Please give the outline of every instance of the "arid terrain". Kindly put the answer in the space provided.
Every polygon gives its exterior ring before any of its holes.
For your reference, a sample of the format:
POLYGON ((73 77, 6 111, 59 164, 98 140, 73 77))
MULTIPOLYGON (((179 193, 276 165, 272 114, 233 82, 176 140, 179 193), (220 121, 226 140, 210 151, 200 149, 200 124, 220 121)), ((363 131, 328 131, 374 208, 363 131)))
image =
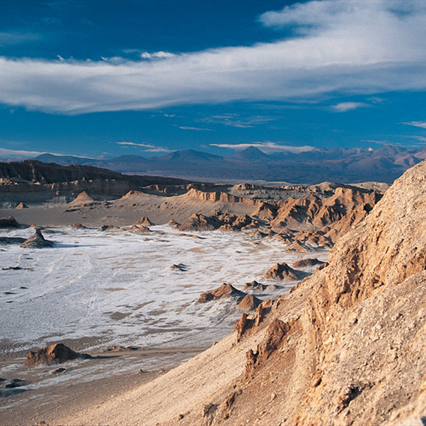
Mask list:
MULTIPOLYGON (((20 177, 3 178, 3 185, 17 197, 8 202, 5 194, 1 217, 14 217, 19 224, 41 226, 44 237, 51 240, 48 229, 60 229, 75 224, 92 232, 140 233, 145 236, 155 231, 155 226, 168 226, 176 233, 204 238, 210 235, 237 235, 265 245, 280 244, 283 259, 295 259, 291 265, 280 261, 264 266, 264 276, 238 287, 213 285, 193 300, 199 307, 231 300, 242 304, 232 333, 223 339, 203 347, 189 346, 166 350, 163 370, 153 369, 145 374, 131 369, 115 376, 94 378, 85 385, 78 381, 63 387, 57 380, 51 392, 42 394, 33 389, 2 399, 4 424, 36 424, 43 421, 49 424, 210 425, 222 424, 333 425, 422 425, 426 417, 425 383, 426 359, 424 355, 426 296, 425 288, 426 246, 423 228, 425 219, 426 163, 420 163, 409 170, 388 189, 386 185, 371 183, 354 186, 329 183, 307 186, 216 185, 184 182, 132 183, 135 187, 111 191, 109 178, 101 177, 96 191, 90 192, 89 177, 64 182, 61 188, 54 182, 38 182, 20 177), (331 250, 326 263, 314 259, 320 250, 331 250), (35 185, 44 187, 36 201, 30 187, 35 185), (266 289, 266 284, 286 287, 281 293, 266 289), (45 403, 40 405, 36 395, 43 396, 45 403)), ((101 341, 96 350, 88 351, 95 360, 71 361, 50 367, 27 367, 27 380, 34 379, 44 369, 52 374, 60 367, 77 371, 90 362, 97 363, 102 371, 103 357, 111 355, 126 362, 126 357, 144 355, 140 348, 120 347, 105 353, 101 341)), ((3 368, 24 362, 25 351, 2 352, 3 368)), ((3 250, 13 250, 13 223, 5 221, 3 250)), ((3 377, 10 388, 26 387, 15 374, 25 367, 10 367, 10 377, 3 377)), ((82 354, 95 343, 82 340, 65 342, 82 354)), ((154 348, 146 355, 160 360, 165 352, 154 348)), ((175 263, 175 269, 182 272, 186 265, 175 263)), ((121 177, 117 176, 114 185, 120 186, 121 177)))

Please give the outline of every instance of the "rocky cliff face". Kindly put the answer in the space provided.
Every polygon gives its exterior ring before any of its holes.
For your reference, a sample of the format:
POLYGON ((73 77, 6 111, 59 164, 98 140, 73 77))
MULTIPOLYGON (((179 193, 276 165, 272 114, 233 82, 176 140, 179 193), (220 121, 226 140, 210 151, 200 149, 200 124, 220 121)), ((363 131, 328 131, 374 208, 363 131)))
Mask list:
POLYGON ((53 163, 48 164, 33 160, 29 160, 18 163, 0 163, 0 202, 18 203, 24 200, 29 203, 56 202, 64 203, 80 192, 85 191, 96 195, 120 197, 132 190, 137 190, 155 184, 164 188, 179 186, 187 186, 189 182, 179 179, 148 176, 130 176, 108 170, 90 166, 78 165, 71 165, 63 166, 53 163))
MULTIPOLYGON (((258 329, 266 328, 265 339, 253 350, 248 352, 245 371, 232 393, 237 393, 232 404, 222 401, 211 424, 219 424, 227 417, 227 424, 238 424, 249 419, 251 424, 344 425, 413 424, 422 424, 422 412, 426 417, 426 355, 424 351, 426 339, 426 234, 423 228, 426 218, 426 162, 410 170, 396 182, 368 217, 338 241, 330 255, 329 266, 305 281, 292 293, 274 302, 269 317, 258 329)), ((256 332, 251 328, 246 339, 256 332)))

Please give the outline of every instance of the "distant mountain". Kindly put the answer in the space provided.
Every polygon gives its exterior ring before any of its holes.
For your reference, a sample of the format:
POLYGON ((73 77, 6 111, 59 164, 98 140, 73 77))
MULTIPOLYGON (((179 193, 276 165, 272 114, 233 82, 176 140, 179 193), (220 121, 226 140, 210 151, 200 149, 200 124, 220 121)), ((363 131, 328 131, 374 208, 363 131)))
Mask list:
POLYGON ((91 159, 82 157, 70 156, 63 156, 48 154, 43 154, 34 158, 34 160, 43 162, 44 163, 55 163, 61 165, 68 165, 72 164, 79 165, 88 164, 95 161, 91 159))
POLYGON ((220 161, 222 161, 223 157, 206 153, 193 150, 187 150, 183 151, 176 151, 158 158, 159 162, 187 163, 188 164, 202 164, 220 161))
POLYGON ((426 148, 416 149, 385 145, 377 149, 365 148, 336 148, 328 150, 324 148, 317 148, 311 151, 298 153, 280 153, 268 155, 255 147, 250 147, 229 157, 223 157, 193 150, 178 151, 159 157, 146 158, 135 155, 126 155, 114 158, 98 160, 69 156, 55 156, 47 154, 37 157, 38 161, 51 162, 63 165, 68 164, 90 165, 116 171, 121 173, 176 177, 191 180, 217 181, 224 180, 237 182, 258 180, 313 184, 325 181, 331 181, 343 183, 353 183, 365 181, 378 181, 391 183, 410 167, 426 158, 426 148))
POLYGON ((102 161, 106 162, 126 163, 135 162, 143 162, 147 161, 147 159, 141 156, 135 155, 124 155, 117 157, 102 161))
POLYGON ((234 155, 226 158, 227 161, 269 161, 271 158, 256 147, 249 147, 242 151, 241 151, 234 155))

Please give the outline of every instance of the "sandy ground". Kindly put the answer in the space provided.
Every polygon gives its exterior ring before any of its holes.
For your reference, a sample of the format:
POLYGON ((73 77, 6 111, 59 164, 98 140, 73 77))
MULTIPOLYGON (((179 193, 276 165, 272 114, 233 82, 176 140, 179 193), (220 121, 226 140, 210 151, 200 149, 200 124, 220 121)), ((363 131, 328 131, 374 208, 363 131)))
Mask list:
POLYGON ((147 194, 137 194, 137 195, 106 201, 101 200, 85 205, 78 203, 42 205, 31 205, 26 209, 0 209, 0 217, 13 216, 21 224, 28 226, 32 224, 43 226, 62 226, 80 223, 89 227, 99 227, 103 225, 128 226, 132 224, 142 217, 147 216, 155 224, 159 225, 168 223, 172 218, 180 224, 194 213, 201 213, 205 215, 212 215, 218 210, 239 215, 252 213, 257 207, 241 203, 206 202, 190 198, 184 195, 170 197, 147 194))
MULTIPOLYGON (((78 418, 81 411, 99 406, 164 374, 171 369, 193 357, 206 348, 174 348, 148 351, 138 350, 131 350, 91 353, 95 358, 91 360, 78 361, 72 361, 58 365, 34 367, 22 367, 13 371, 13 375, 20 379, 31 383, 31 388, 25 387, 12 389, 16 394, 0 400, 0 425, 36 425, 45 423, 53 425, 71 423, 73 418, 78 418), (105 378, 90 380, 64 380, 66 375, 72 373, 77 376, 80 369, 83 375, 87 364, 96 365, 101 368, 111 357, 120 358, 122 362, 126 362, 126 358, 142 358, 147 361, 154 357, 157 363, 164 359, 164 368, 153 370, 134 369, 120 374, 115 374, 105 378), (52 381, 51 386, 37 387, 39 383, 47 379, 52 381), (64 418, 68 418, 67 422, 57 421, 64 418)), ((17 358, 0 361, 1 366, 17 362, 17 358)), ((23 357, 18 359, 23 363, 23 357)))

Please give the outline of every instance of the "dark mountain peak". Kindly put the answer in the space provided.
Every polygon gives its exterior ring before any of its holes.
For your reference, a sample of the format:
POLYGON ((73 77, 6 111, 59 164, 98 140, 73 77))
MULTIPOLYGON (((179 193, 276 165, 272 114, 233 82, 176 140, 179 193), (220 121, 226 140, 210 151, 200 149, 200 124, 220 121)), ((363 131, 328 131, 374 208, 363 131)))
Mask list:
POLYGON ((166 155, 159 158, 159 160, 163 161, 178 162, 193 163, 219 161, 223 159, 223 157, 202 152, 193 150, 184 150, 182 151, 176 151, 166 155))
POLYGON ((130 163, 135 162, 139 162, 146 161, 146 158, 138 155, 121 155, 123 156, 116 157, 112 159, 108 160, 109 162, 130 163))
POLYGON ((53 163, 61 165, 73 165, 71 164, 77 165, 86 164, 91 162, 95 160, 93 160, 88 158, 72 156, 60 155, 55 155, 46 153, 38 156, 33 159, 45 163, 53 163))
POLYGON ((269 156, 256 147, 252 146, 251 146, 239 152, 232 156, 228 157, 229 160, 247 161, 251 161, 264 160, 269 159, 269 156))

